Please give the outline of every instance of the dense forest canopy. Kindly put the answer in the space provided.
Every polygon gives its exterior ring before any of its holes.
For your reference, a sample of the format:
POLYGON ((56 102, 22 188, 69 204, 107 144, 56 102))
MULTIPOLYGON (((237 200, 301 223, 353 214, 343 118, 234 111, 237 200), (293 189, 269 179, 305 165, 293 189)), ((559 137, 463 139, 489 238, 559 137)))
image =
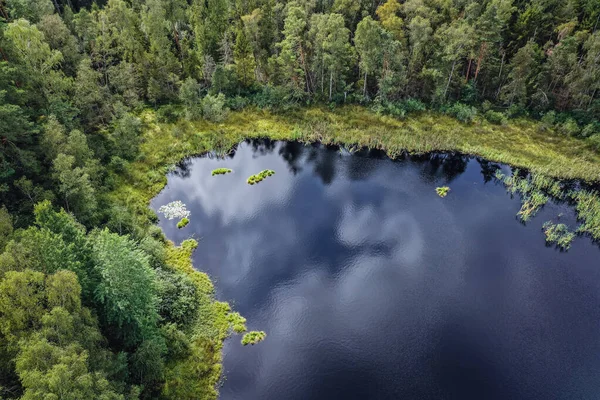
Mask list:
POLYGON ((140 146, 144 125, 139 113, 150 106, 162 118, 223 120, 227 110, 249 106, 282 109, 316 103, 330 104, 363 103, 378 112, 399 116, 428 108, 440 110, 468 122, 478 110, 494 124, 515 116, 531 116, 567 135, 579 136, 600 147, 600 0, 409 0, 405 1, 327 0, 297 1, 251 0, 0 0, 0 398, 214 398, 219 369, 220 342, 240 317, 212 298, 212 287, 206 276, 193 271, 189 263, 193 241, 178 249, 168 245, 159 230, 134 217, 127 207, 110 196, 128 165, 142 157, 140 146))

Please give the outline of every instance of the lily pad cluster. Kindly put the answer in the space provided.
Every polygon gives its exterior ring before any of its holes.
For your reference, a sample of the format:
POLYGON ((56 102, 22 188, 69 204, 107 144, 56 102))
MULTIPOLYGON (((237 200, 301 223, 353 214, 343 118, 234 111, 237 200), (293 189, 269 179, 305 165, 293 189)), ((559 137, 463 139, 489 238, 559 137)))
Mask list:
POLYGON ((253 185, 260 182, 266 178, 275 174, 275 171, 271 170, 264 170, 260 172, 260 173, 252 175, 247 179, 247 183, 251 185, 253 185))
POLYGON ((436 190, 437 194, 442 198, 446 197, 450 190, 450 188, 446 186, 442 186, 444 187, 437 187, 436 190))
POLYGON ((213 176, 218 175, 222 175, 227 174, 232 172, 232 170, 228 168, 218 168, 214 170, 213 170, 211 174, 213 176))
POLYGON ((244 346, 249 345, 247 344, 253 345, 262 341, 266 338, 266 333, 263 331, 252 331, 245 334, 242 339, 241 342, 244 346))

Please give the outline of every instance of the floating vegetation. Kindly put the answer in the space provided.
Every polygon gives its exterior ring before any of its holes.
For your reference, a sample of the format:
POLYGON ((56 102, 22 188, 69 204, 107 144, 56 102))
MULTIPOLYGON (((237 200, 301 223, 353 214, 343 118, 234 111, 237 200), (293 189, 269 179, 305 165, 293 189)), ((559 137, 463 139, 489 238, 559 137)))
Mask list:
POLYGON ((444 187, 437 187, 436 190, 437 194, 442 198, 446 197, 450 190, 450 188, 446 186, 442 186, 444 187))
POLYGON ((241 343, 245 346, 249 344, 253 345, 262 341, 266 338, 266 333, 263 331, 252 331, 247 333, 242 337, 241 343))
POLYGON ((271 170, 264 170, 259 173, 254 175, 251 175, 247 180, 248 185, 253 185, 260 182, 266 178, 275 174, 275 171, 271 170))
POLYGON ((600 196, 597 192, 581 190, 576 192, 574 191, 570 193, 570 197, 577 202, 576 207, 577 216, 581 223, 577 230, 579 232, 589 234, 595 241, 600 241, 600 196))
POLYGON ((177 228, 180 229, 181 229, 188 225, 190 221, 189 220, 188 218, 184 217, 177 223, 177 228))
POLYGON ((544 223, 542 228, 546 237, 546 243, 552 243, 561 248, 565 250, 569 249, 572 241, 575 237, 575 233, 570 231, 565 224, 555 224, 550 221, 544 223))
POLYGON ((245 323, 246 323, 246 319, 237 312, 230 312, 227 316, 227 318, 232 330, 236 333, 242 333, 246 331, 247 329, 245 323))
POLYGON ((166 218, 170 220, 178 218, 178 219, 187 218, 190 216, 190 211, 187 210, 185 204, 178 200, 179 201, 174 201, 165 205, 161 206, 158 210, 158 212, 164 214, 166 218))
POLYGON ((526 222, 538 212, 540 208, 548 202, 549 198, 543 193, 548 192, 558 198, 562 196, 562 188, 559 183, 551 179, 537 175, 533 175, 528 178, 523 178, 519 176, 519 170, 516 170, 511 176, 507 176, 497 169, 495 177, 503 183, 511 194, 519 193, 521 196, 522 207, 517 214, 521 221, 526 222))
POLYGON ((213 176, 218 175, 222 175, 227 174, 232 172, 232 170, 228 168, 217 168, 219 169, 214 169, 211 174, 213 176))

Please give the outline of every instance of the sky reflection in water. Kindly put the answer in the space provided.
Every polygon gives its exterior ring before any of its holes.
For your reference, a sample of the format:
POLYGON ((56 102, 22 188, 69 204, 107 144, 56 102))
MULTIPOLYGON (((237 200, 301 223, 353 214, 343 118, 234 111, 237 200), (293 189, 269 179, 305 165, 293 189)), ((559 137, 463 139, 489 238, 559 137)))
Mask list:
POLYGON ((541 225, 563 213, 562 221, 574 226, 573 212, 564 205, 548 204, 526 227, 514 218, 520 206, 518 198, 511 199, 502 186, 493 181, 494 164, 466 157, 438 155, 391 161, 375 151, 351 156, 336 148, 264 141, 241 143, 231 157, 223 159, 204 157, 186 161, 170 176, 167 188, 151 203, 154 209, 173 200, 182 200, 191 212, 189 226, 179 231, 174 222, 161 218, 160 225, 176 244, 193 235, 200 243, 194 257, 195 266, 211 274, 220 299, 228 301, 247 318, 249 328, 267 331, 267 340, 253 347, 242 347, 237 336, 226 342, 224 363, 225 377, 220 399, 556 399, 596 399, 600 390, 600 280, 599 249, 586 238, 577 238, 567 253, 545 246, 541 225), (265 169, 274 169, 276 174, 255 186, 246 185, 246 177, 265 169), (450 185, 451 193, 444 199, 437 197, 435 186, 450 185), (233 174, 211 177, 211 169, 229 167, 233 174))

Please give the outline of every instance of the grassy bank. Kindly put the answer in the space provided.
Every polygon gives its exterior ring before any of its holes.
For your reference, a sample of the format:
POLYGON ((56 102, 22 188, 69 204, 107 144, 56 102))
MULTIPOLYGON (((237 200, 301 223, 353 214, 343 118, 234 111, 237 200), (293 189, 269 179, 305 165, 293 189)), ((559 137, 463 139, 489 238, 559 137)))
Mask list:
MULTIPOLYGON (((148 110, 139 115, 145 126, 141 155, 138 160, 125 166, 124 172, 114 175, 114 190, 109 194, 111 204, 122 204, 138 220, 135 226, 149 227, 155 216, 148 206, 150 200, 160 192, 166 183, 166 175, 172 166, 185 157, 213 150, 225 153, 235 144, 247 138, 265 137, 277 140, 295 140, 339 144, 357 148, 362 146, 385 150, 392 158, 406 150, 412 153, 424 153, 432 151, 456 151, 481 156, 489 160, 517 166, 548 177, 593 181, 600 180, 600 157, 585 142, 540 129, 540 124, 526 120, 513 121, 507 126, 493 125, 483 120, 467 125, 440 114, 424 113, 401 120, 375 114, 361 107, 346 107, 332 111, 322 108, 311 108, 283 114, 274 114, 266 111, 252 110, 231 113, 226 121, 219 123, 180 120, 175 123, 160 123, 154 111, 148 110)), ((164 393, 185 397, 184 382, 191 381, 180 377, 189 375, 202 377, 198 384, 211 388, 219 380, 222 343, 232 325, 241 327, 235 331, 245 331, 243 318, 230 311, 228 304, 215 301, 209 277, 205 274, 194 270, 190 260, 193 242, 189 242, 179 249, 170 245, 172 262, 192 277, 203 290, 206 301, 202 304, 203 322, 196 333, 197 359, 191 358, 183 371, 180 367, 169 371, 164 393)), ((600 217, 590 219, 598 226, 600 217)), ((217 394, 210 392, 208 398, 217 394)))
POLYGON ((213 150, 225 152, 235 144, 246 138, 266 137, 277 140, 296 140, 371 147, 384 150, 393 158, 405 150, 414 153, 424 153, 434 151, 457 151, 483 157, 489 160, 508 164, 550 177, 563 179, 600 180, 600 155, 584 141, 549 131, 543 131, 539 123, 529 120, 515 120, 505 126, 495 125, 483 120, 467 125, 445 115, 430 113, 423 113, 400 120, 375 114, 362 107, 354 106, 330 111, 323 108, 312 108, 281 114, 258 110, 249 110, 231 113, 226 121, 219 123, 181 120, 175 123, 158 123, 155 112, 149 110, 140 115, 146 125, 141 158, 127 167, 125 174, 116 178, 116 189, 111 195, 128 204, 137 203, 135 208, 140 211, 146 209, 148 203, 165 185, 168 168, 186 156, 213 150))

